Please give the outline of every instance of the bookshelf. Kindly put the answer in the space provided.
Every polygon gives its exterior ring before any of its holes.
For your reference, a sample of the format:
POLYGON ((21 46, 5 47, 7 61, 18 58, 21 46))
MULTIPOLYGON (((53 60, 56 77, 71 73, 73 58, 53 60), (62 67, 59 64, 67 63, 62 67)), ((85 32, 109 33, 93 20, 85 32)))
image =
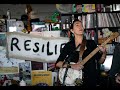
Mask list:
MULTIPOLYGON (((61 29, 64 34, 62 35, 66 37, 67 37, 67 31, 71 28, 65 28, 65 24, 66 24, 65 20, 68 19, 69 23, 66 23, 70 26, 72 22, 75 18, 77 18, 81 20, 84 28, 85 29, 85 33, 86 39, 91 39, 95 40, 95 42, 99 45, 103 43, 107 38, 108 37, 106 37, 108 33, 113 32, 120 32, 120 10, 114 11, 112 8, 110 11, 107 5, 107 10, 105 11, 106 8, 104 7, 102 8, 105 10, 100 10, 100 11, 95 10, 94 12, 90 12, 74 13, 69 13, 65 14, 61 13, 60 16, 61 14, 61 29)), ((106 45, 107 51, 107 57, 105 61, 107 62, 104 63, 97 67, 100 67, 100 74, 101 72, 100 78, 101 82, 100 80, 100 85, 103 86, 107 86, 107 76, 110 69, 110 67, 106 72, 106 68, 102 69, 101 70, 102 66, 106 67, 111 66, 110 62, 112 62, 112 59, 115 46, 118 41, 120 44, 120 35, 119 37, 119 41, 118 39, 118 38, 117 38, 110 42, 106 45), (104 84, 101 83, 105 82, 104 83, 104 84), (110 61, 109 59, 110 57, 110 61), (104 76, 103 74, 104 72, 104 76)), ((104 6, 105 6, 106 5, 101 5, 104 6)), ((111 8, 111 5, 110 6, 111 8)))
MULTIPOLYGON (((61 27, 60 27, 63 33, 64 33, 63 36, 66 37, 67 37, 67 33, 70 28, 70 26, 73 20, 76 18, 80 19, 82 21, 84 29, 85 29, 85 33, 86 39, 94 39, 95 41, 98 45, 102 43, 104 42, 102 41, 105 41, 107 37, 107 34, 111 32, 116 32, 120 31, 120 11, 116 11, 110 12, 106 11, 108 12, 88 12, 76 13, 60 14, 61 16, 61 27), (67 19, 68 21, 67 23, 68 25, 67 29, 65 25, 66 24, 65 20, 67 19), (94 38, 93 36, 94 34, 94 38)), ((117 41, 117 39, 115 39, 115 40, 108 43, 107 48, 108 50, 107 54, 109 55, 110 53, 110 55, 114 53, 109 52, 112 51, 108 49, 109 48, 114 48, 114 43, 112 43, 117 41)))

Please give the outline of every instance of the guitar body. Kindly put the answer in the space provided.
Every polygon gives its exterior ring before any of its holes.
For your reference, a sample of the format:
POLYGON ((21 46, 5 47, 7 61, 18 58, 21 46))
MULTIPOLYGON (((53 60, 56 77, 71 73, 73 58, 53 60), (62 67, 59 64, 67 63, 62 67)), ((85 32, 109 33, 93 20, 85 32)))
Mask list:
MULTIPOLYGON (((65 81, 65 85, 68 86, 75 86, 77 84, 75 83, 77 79, 82 80, 82 70, 78 71, 78 70, 71 69, 73 68, 68 68, 68 69, 65 81)), ((59 79, 61 83, 63 83, 63 79, 65 74, 66 68, 60 68, 59 71, 59 79)))

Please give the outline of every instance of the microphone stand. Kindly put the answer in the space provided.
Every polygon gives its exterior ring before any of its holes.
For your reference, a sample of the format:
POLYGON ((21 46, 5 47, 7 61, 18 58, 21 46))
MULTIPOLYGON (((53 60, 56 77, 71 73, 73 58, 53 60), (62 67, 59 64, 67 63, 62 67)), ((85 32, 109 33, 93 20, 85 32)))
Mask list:
POLYGON ((63 79, 63 86, 65 86, 65 80, 67 76, 68 68, 70 68, 71 55, 77 50, 80 45, 81 44, 79 44, 74 51, 69 54, 69 57, 67 54, 67 56, 64 63, 63 62, 63 66, 64 64, 68 64, 67 65, 63 79))
POLYGON ((67 76, 68 69, 70 65, 70 58, 67 63, 66 61, 67 66, 65 72, 63 79, 63 86, 65 86, 65 80, 67 76))

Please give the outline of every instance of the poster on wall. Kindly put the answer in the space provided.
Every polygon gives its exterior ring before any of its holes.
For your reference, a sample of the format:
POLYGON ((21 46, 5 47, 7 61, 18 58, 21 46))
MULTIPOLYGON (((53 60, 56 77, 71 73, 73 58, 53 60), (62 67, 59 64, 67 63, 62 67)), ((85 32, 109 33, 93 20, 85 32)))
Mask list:
POLYGON ((6 45, 6 33, 2 32, 0 34, 0 51, 5 49, 6 45))
MULTIPOLYGON (((20 62, 24 62, 24 60, 14 59, 10 58, 12 59, 7 59, 5 56, 4 54, 4 56, 5 58, 0 57, 0 74, 14 74, 19 73, 19 70, 18 65, 20 62)), ((3 56, 3 55, 2 54, 2 56, 3 56)))
POLYGON ((24 79, 27 84, 27 85, 31 85, 31 69, 32 71, 31 66, 31 61, 24 61, 26 62, 19 63, 19 76, 20 80, 24 79))
POLYGON ((6 56, 6 33, 5 32, 1 32, 0 35, 0 74, 14 74, 18 73, 18 63, 23 62, 25 61, 23 60, 21 60, 12 58, 8 59, 6 56))
POLYGON ((8 53, 7 53, 9 58, 15 58, 24 60, 28 60, 40 62, 55 62, 57 59, 61 51, 64 46, 69 40, 69 38, 65 37, 42 37, 38 35, 29 34, 23 33, 14 32, 10 33, 12 32, 7 32, 7 47, 8 53))
POLYGON ((32 70, 32 75, 31 73, 32 78, 31 76, 32 83, 32 86, 52 86, 52 72, 50 71, 36 70, 32 70))
POLYGON ((17 81, 19 81, 19 74, 17 73, 15 74, 0 74, 0 86, 10 86, 12 84, 11 80, 15 80, 14 84, 18 85, 17 81))
POLYGON ((0 74, 14 74, 19 73, 19 71, 18 64, 22 62, 24 62, 24 60, 14 59, 13 58, 9 59, 5 57, 7 55, 3 54, 0 54, 0 56, 3 56, 1 57, 0 58, 0 74))
POLYGON ((83 4, 82 11, 83 12, 95 12, 95 4, 83 4))

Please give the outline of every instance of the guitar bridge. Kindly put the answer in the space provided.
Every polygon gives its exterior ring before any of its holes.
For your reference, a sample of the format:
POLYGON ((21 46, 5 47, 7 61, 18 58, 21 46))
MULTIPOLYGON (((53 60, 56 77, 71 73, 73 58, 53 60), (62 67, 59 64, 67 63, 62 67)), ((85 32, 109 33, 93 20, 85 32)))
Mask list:
POLYGON ((78 78, 76 78, 75 82, 75 86, 81 86, 83 83, 82 79, 78 78))

